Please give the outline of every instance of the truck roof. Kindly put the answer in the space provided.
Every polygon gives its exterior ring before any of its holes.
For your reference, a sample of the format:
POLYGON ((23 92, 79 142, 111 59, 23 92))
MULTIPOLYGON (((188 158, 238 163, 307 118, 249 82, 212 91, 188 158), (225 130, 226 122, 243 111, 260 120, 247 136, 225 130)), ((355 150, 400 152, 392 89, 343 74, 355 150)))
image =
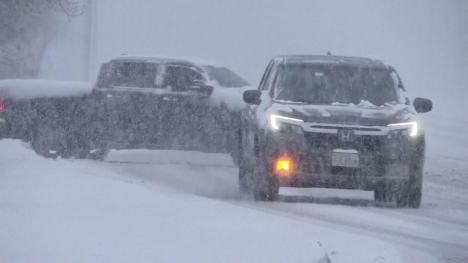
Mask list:
POLYGON ((211 62, 200 59, 192 58, 164 57, 166 56, 149 56, 129 55, 122 55, 109 60, 112 61, 138 61, 152 63, 174 63, 187 64, 195 66, 216 66, 216 64, 211 62))
POLYGON ((355 57, 342 56, 326 55, 281 55, 274 58, 275 59, 280 59, 286 64, 310 64, 333 65, 353 66, 358 67, 368 67, 377 68, 388 69, 388 65, 387 65, 381 60, 369 58, 355 57))

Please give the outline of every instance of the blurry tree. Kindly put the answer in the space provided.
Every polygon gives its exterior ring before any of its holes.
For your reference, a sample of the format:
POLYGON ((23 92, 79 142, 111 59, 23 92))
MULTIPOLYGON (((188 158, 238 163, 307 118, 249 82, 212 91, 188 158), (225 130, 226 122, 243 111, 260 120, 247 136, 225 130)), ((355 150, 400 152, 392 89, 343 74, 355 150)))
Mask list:
POLYGON ((88 0, 0 0, 0 79, 9 78, 33 78, 37 77, 42 56, 57 31, 58 26, 56 18, 57 14, 67 15, 69 17, 74 16, 78 16, 84 13, 88 0))

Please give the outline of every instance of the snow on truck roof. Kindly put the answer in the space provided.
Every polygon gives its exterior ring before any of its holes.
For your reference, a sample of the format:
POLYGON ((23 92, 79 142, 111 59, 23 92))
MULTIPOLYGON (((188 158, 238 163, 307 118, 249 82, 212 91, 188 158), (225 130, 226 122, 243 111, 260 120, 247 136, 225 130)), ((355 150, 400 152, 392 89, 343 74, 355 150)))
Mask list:
POLYGON ((389 67, 382 60, 370 58, 356 57, 341 56, 327 55, 281 55, 274 58, 275 59, 280 59, 286 64, 322 64, 337 65, 363 67, 367 67, 387 69, 389 67))
POLYGON ((111 61, 124 60, 139 61, 143 61, 153 63, 190 63, 197 66, 210 66, 219 67, 216 63, 209 61, 197 58, 190 58, 170 56, 152 56, 132 55, 121 55, 110 60, 109 62, 111 61))
POLYGON ((8 80, 0 80, 0 90, 4 95, 7 98, 15 100, 23 100, 39 98, 67 97, 74 96, 80 96, 86 94, 91 93, 92 89, 91 83, 85 82, 58 81, 54 80, 32 79, 10 79, 8 80))

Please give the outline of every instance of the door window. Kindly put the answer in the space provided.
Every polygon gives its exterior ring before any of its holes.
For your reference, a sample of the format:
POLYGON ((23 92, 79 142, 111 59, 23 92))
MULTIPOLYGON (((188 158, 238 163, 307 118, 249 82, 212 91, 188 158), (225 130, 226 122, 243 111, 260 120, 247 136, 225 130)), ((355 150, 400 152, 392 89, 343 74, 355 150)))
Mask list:
POLYGON ((187 67, 175 66, 168 66, 166 69, 163 84, 163 88, 168 88, 174 91, 184 91, 188 90, 192 86, 199 85, 200 82, 205 82, 202 74, 192 69, 187 67))

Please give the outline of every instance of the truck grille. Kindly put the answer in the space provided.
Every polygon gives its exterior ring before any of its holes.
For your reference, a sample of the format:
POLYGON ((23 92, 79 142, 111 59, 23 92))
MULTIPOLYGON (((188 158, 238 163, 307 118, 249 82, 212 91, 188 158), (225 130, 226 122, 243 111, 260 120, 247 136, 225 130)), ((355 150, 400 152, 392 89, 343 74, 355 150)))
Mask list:
POLYGON ((335 149, 339 148, 346 149, 355 149, 361 152, 376 151, 380 150, 384 140, 385 136, 363 135, 355 135, 354 140, 348 142, 344 142, 340 141, 336 133, 315 133, 309 132, 305 134, 308 145, 313 149, 321 148, 324 149, 335 149))

